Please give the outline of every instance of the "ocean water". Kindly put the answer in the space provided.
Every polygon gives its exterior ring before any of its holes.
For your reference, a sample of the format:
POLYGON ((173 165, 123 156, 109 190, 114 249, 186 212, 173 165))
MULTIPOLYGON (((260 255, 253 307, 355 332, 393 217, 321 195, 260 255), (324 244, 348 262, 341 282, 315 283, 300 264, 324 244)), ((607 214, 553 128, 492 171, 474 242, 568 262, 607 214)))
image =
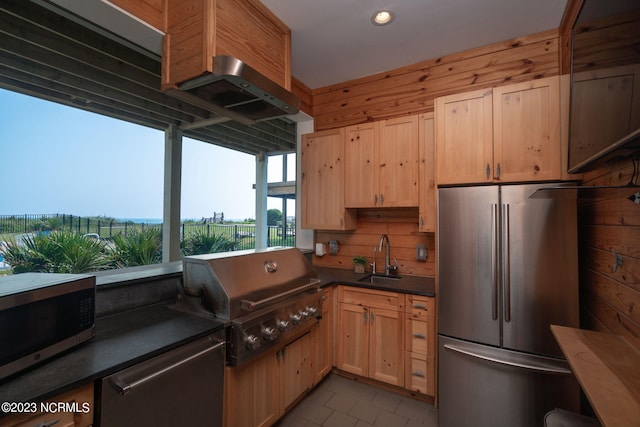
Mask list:
POLYGON ((145 224, 159 224, 163 223, 162 218, 115 218, 120 222, 129 222, 145 224))

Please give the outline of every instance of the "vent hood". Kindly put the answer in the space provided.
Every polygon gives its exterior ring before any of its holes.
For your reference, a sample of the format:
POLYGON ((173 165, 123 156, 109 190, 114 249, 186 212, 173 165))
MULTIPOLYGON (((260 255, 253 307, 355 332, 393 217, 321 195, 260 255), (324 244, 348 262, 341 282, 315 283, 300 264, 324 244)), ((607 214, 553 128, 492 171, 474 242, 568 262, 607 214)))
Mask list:
POLYGON ((243 62, 235 57, 222 55, 213 58, 213 71, 194 78, 180 84, 174 89, 167 91, 171 95, 194 104, 215 113, 247 125, 252 125, 256 122, 299 113, 300 99, 243 62))

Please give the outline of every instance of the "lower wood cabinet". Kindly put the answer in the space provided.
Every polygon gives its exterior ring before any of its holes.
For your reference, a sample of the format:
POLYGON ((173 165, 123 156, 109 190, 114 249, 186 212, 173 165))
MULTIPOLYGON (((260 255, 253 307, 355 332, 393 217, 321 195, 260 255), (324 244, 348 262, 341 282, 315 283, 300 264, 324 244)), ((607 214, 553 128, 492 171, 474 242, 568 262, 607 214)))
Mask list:
POLYGON ((342 370, 373 379, 398 386, 403 387, 405 382, 404 367, 404 347, 403 343, 404 315, 402 308, 403 299, 396 293, 338 286, 338 330, 337 344, 338 348, 336 366, 342 370))
POLYGON ((47 401, 44 405, 38 402, 37 405, 38 412, 27 414, 18 414, 0 419, 0 427, 23 427, 44 426, 69 427, 88 427, 93 425, 94 407, 94 387, 93 382, 68 392, 67 392, 47 401), (47 409, 48 404, 54 405, 49 411, 41 412, 38 409, 47 409), (69 407, 62 411, 57 406, 63 404, 69 407), (68 413, 66 409, 75 409, 68 413))
POLYGON ((267 353, 256 360, 242 367, 225 367, 224 417, 224 425, 229 427, 242 426, 268 426, 274 424, 280 416, 280 386, 278 366, 275 349, 267 353))
POLYGON ((431 396, 435 396, 435 346, 436 342, 435 333, 435 303, 434 298, 407 294, 405 305, 406 310, 405 327, 405 388, 414 391, 431 396))
POLYGON ((323 289, 324 297, 322 318, 318 323, 303 331, 288 342, 276 347, 243 367, 225 367, 224 425, 230 427, 245 426, 249 427, 273 425, 286 412, 309 390, 331 371, 333 362, 332 353, 333 348, 332 343, 332 288, 323 289))

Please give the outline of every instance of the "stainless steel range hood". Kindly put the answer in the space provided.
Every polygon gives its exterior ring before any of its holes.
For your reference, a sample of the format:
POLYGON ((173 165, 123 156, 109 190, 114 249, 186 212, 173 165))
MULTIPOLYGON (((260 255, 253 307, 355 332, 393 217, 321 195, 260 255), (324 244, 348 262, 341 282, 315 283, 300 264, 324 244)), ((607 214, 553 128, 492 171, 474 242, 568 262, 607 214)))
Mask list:
POLYGON ((213 72, 189 80, 178 85, 178 89, 172 89, 168 91, 170 95, 199 106, 212 112, 244 124, 250 125, 256 122, 294 114, 298 113, 300 106, 300 99, 238 59, 230 56, 216 56, 214 59, 213 72))

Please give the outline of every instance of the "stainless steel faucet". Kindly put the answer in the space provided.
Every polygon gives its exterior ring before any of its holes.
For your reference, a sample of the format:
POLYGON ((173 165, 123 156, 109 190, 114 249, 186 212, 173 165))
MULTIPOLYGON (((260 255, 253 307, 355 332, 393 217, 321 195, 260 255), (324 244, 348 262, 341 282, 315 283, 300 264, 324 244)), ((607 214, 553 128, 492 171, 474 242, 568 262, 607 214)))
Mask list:
POLYGON ((378 251, 382 251, 383 247, 383 245, 386 241, 385 261, 384 265, 385 267, 384 271, 385 275, 389 275, 390 273, 390 246, 389 239, 387 234, 382 234, 379 241, 379 246, 378 251))

